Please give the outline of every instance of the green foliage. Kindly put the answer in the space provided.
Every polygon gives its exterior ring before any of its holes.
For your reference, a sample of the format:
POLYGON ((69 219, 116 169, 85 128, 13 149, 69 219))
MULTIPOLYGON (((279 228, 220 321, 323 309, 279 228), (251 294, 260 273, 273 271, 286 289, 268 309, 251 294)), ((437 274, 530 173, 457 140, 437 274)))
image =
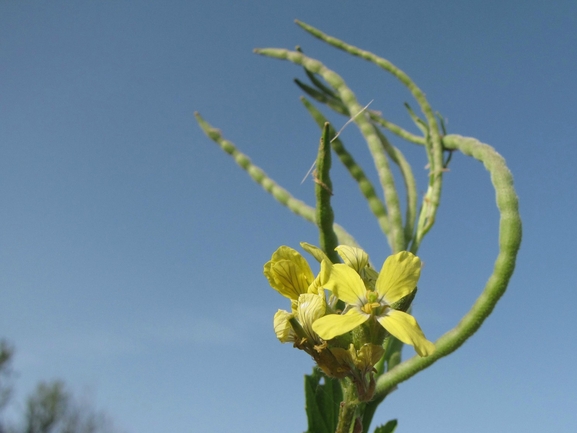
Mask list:
POLYGON ((53 431, 58 423, 59 424, 64 417, 69 404, 69 397, 64 391, 64 384, 59 381, 51 383, 40 383, 37 387, 35 393, 28 399, 25 417, 25 422, 24 433, 47 433, 53 431))
POLYGON ((374 433, 393 433, 396 429, 398 423, 396 419, 388 421, 385 425, 382 425, 376 428, 374 433))
POLYGON ((311 375, 305 375, 305 388, 306 410, 308 425, 308 429, 306 433, 334 433, 338 422, 339 407, 343 397, 341 386, 339 380, 331 378, 325 375, 319 368, 315 367, 311 375))

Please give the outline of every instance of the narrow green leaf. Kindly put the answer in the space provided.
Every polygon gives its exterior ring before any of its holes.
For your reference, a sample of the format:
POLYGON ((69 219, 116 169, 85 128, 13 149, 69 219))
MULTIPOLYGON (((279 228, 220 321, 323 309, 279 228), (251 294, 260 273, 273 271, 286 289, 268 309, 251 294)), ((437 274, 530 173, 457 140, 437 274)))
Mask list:
POLYGON ((324 103, 328 103, 330 97, 318 90, 304 83, 298 79, 294 79, 295 84, 303 91, 313 98, 319 102, 324 103))
POLYGON ((382 425, 376 428, 374 433, 393 433, 396 429, 398 423, 396 419, 388 421, 385 425, 382 425))
POLYGON ((334 97, 330 97, 327 95, 311 87, 297 79, 293 80, 301 90, 317 101, 326 105, 336 112, 345 116, 349 117, 349 112, 345 105, 343 104, 341 100, 334 97))
POLYGON ((339 380, 331 378, 325 375, 319 368, 315 367, 311 375, 305 375, 305 388, 306 410, 308 425, 307 433, 334 433, 337 427, 340 404, 343 398, 342 391, 339 380))

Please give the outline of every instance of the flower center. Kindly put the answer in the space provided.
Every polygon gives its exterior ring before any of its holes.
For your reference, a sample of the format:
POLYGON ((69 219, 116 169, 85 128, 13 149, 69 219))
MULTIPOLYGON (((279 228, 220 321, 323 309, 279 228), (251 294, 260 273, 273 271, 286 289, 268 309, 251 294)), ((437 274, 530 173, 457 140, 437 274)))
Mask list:
POLYGON ((367 302, 361 307, 362 311, 366 313, 367 314, 374 314, 372 313, 378 314, 378 311, 374 311, 381 307, 381 305, 378 301, 379 296, 376 292, 369 290, 366 291, 366 296, 367 302))

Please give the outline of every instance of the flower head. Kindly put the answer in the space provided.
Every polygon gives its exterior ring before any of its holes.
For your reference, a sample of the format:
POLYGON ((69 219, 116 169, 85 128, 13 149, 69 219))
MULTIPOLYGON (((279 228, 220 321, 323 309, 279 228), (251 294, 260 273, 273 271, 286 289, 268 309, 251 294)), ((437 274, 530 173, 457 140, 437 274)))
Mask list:
POLYGON ((284 310, 278 310, 274 317, 274 329, 278 339, 283 343, 292 342, 298 346, 305 344, 312 346, 321 344, 323 340, 312 330, 312 324, 319 318, 324 316, 326 308, 326 302, 323 294, 316 294, 308 293, 300 295, 296 303, 294 303, 294 308, 292 314, 284 310))
POLYGON ((352 330, 370 320, 376 320, 384 329, 404 343, 414 346, 419 356, 428 356, 434 352, 435 346, 427 340, 414 317, 402 311, 394 309, 393 305, 414 291, 420 276, 421 264, 420 259, 409 252, 401 252, 387 258, 372 288, 373 273, 363 271, 367 269, 368 259, 363 251, 357 248, 345 247, 338 247, 338 252, 346 263, 330 265, 330 276, 323 286, 348 305, 343 314, 330 314, 320 318, 314 322, 312 328, 322 339, 329 340, 352 330))
POLYGON ((306 260, 295 250, 287 246, 281 246, 273 254, 270 261, 265 264, 263 272, 268 280, 270 285, 282 295, 296 302, 301 294, 307 293, 309 286, 314 280, 314 276, 306 260))
MULTIPOLYGON (((321 339, 312 329, 313 322, 325 315, 326 303, 324 292, 322 288, 328 279, 330 262, 322 261, 320 271, 316 279, 306 260, 295 250, 287 246, 281 246, 273 254, 271 258, 264 266, 264 273, 272 287, 282 295, 290 299, 292 312, 278 310, 274 317, 274 329, 278 339, 283 343, 292 342, 299 346, 305 344, 311 347, 322 343, 321 339)), ((305 244, 307 251, 311 251, 322 260, 326 257, 321 250, 311 245, 305 244)))

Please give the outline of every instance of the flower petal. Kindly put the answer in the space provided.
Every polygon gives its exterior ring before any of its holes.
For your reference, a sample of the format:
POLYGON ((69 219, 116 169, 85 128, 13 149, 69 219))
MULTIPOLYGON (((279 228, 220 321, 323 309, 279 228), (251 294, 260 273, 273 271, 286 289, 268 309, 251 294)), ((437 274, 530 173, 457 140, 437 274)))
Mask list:
POLYGON ((314 340, 318 340, 318 336, 316 339, 311 325, 318 319, 324 316, 326 309, 326 301, 324 295, 312 294, 306 294, 299 295, 298 304, 297 319, 308 336, 314 340))
POLYGON ((330 314, 320 318, 314 322, 312 328, 319 336, 325 340, 329 340, 348 332, 360 325, 369 319, 370 315, 366 314, 355 308, 353 308, 343 315, 335 314, 330 314))
POLYGON ((294 315, 284 310, 279 309, 275 315, 273 320, 274 328, 277 338, 283 343, 294 341, 295 335, 291 325, 289 321, 294 315))
POLYGON ((325 288, 331 290, 335 296, 349 304, 358 305, 362 303, 366 296, 366 289, 364 284, 358 273, 348 266, 344 264, 332 264, 330 271, 330 277, 324 285, 325 288))
POLYGON ((332 263, 327 260, 322 260, 319 273, 315 279, 308 288, 307 292, 309 293, 318 294, 319 292, 324 293, 322 290, 325 285, 328 281, 330 276, 330 272, 332 267, 332 263))
POLYGON ((409 252, 404 251, 388 257, 384 263, 375 286, 376 291, 381 295, 385 297, 385 300, 389 305, 403 298, 414 290, 420 277, 421 263, 420 259, 416 256, 409 252))
POLYGON ((435 350, 434 344, 427 340, 424 335, 415 318, 408 314, 397 310, 389 309, 386 314, 377 318, 379 322, 388 332, 401 341, 406 344, 412 345, 420 356, 427 356, 432 354, 435 350))
POLYGON ((324 260, 329 260, 328 256, 326 255, 322 249, 311 244, 304 242, 300 242, 301 247, 307 252, 310 254, 320 263, 324 260))
POLYGON ((309 280, 307 275, 303 273, 296 264, 288 260, 282 260, 272 264, 272 274, 277 284, 277 287, 272 286, 284 296, 296 300, 300 294, 307 293, 309 285, 313 282, 312 278, 309 280))
POLYGON ((368 265, 369 261, 368 254, 364 251, 362 249, 345 245, 341 245, 335 248, 335 249, 339 255, 343 260, 345 264, 349 266, 359 273, 368 265))
POLYGON ((296 301, 301 293, 306 293, 308 286, 314 281, 314 276, 306 260, 295 250, 286 246, 281 246, 273 254, 270 261, 265 264, 263 272, 272 287, 284 296, 296 301), (284 265, 277 266, 281 261, 284 265))
POLYGON ((304 272, 308 272, 312 277, 312 272, 307 262, 301 254, 297 251, 287 246, 280 246, 273 254, 270 260, 274 262, 282 260, 289 260, 295 263, 304 272))

